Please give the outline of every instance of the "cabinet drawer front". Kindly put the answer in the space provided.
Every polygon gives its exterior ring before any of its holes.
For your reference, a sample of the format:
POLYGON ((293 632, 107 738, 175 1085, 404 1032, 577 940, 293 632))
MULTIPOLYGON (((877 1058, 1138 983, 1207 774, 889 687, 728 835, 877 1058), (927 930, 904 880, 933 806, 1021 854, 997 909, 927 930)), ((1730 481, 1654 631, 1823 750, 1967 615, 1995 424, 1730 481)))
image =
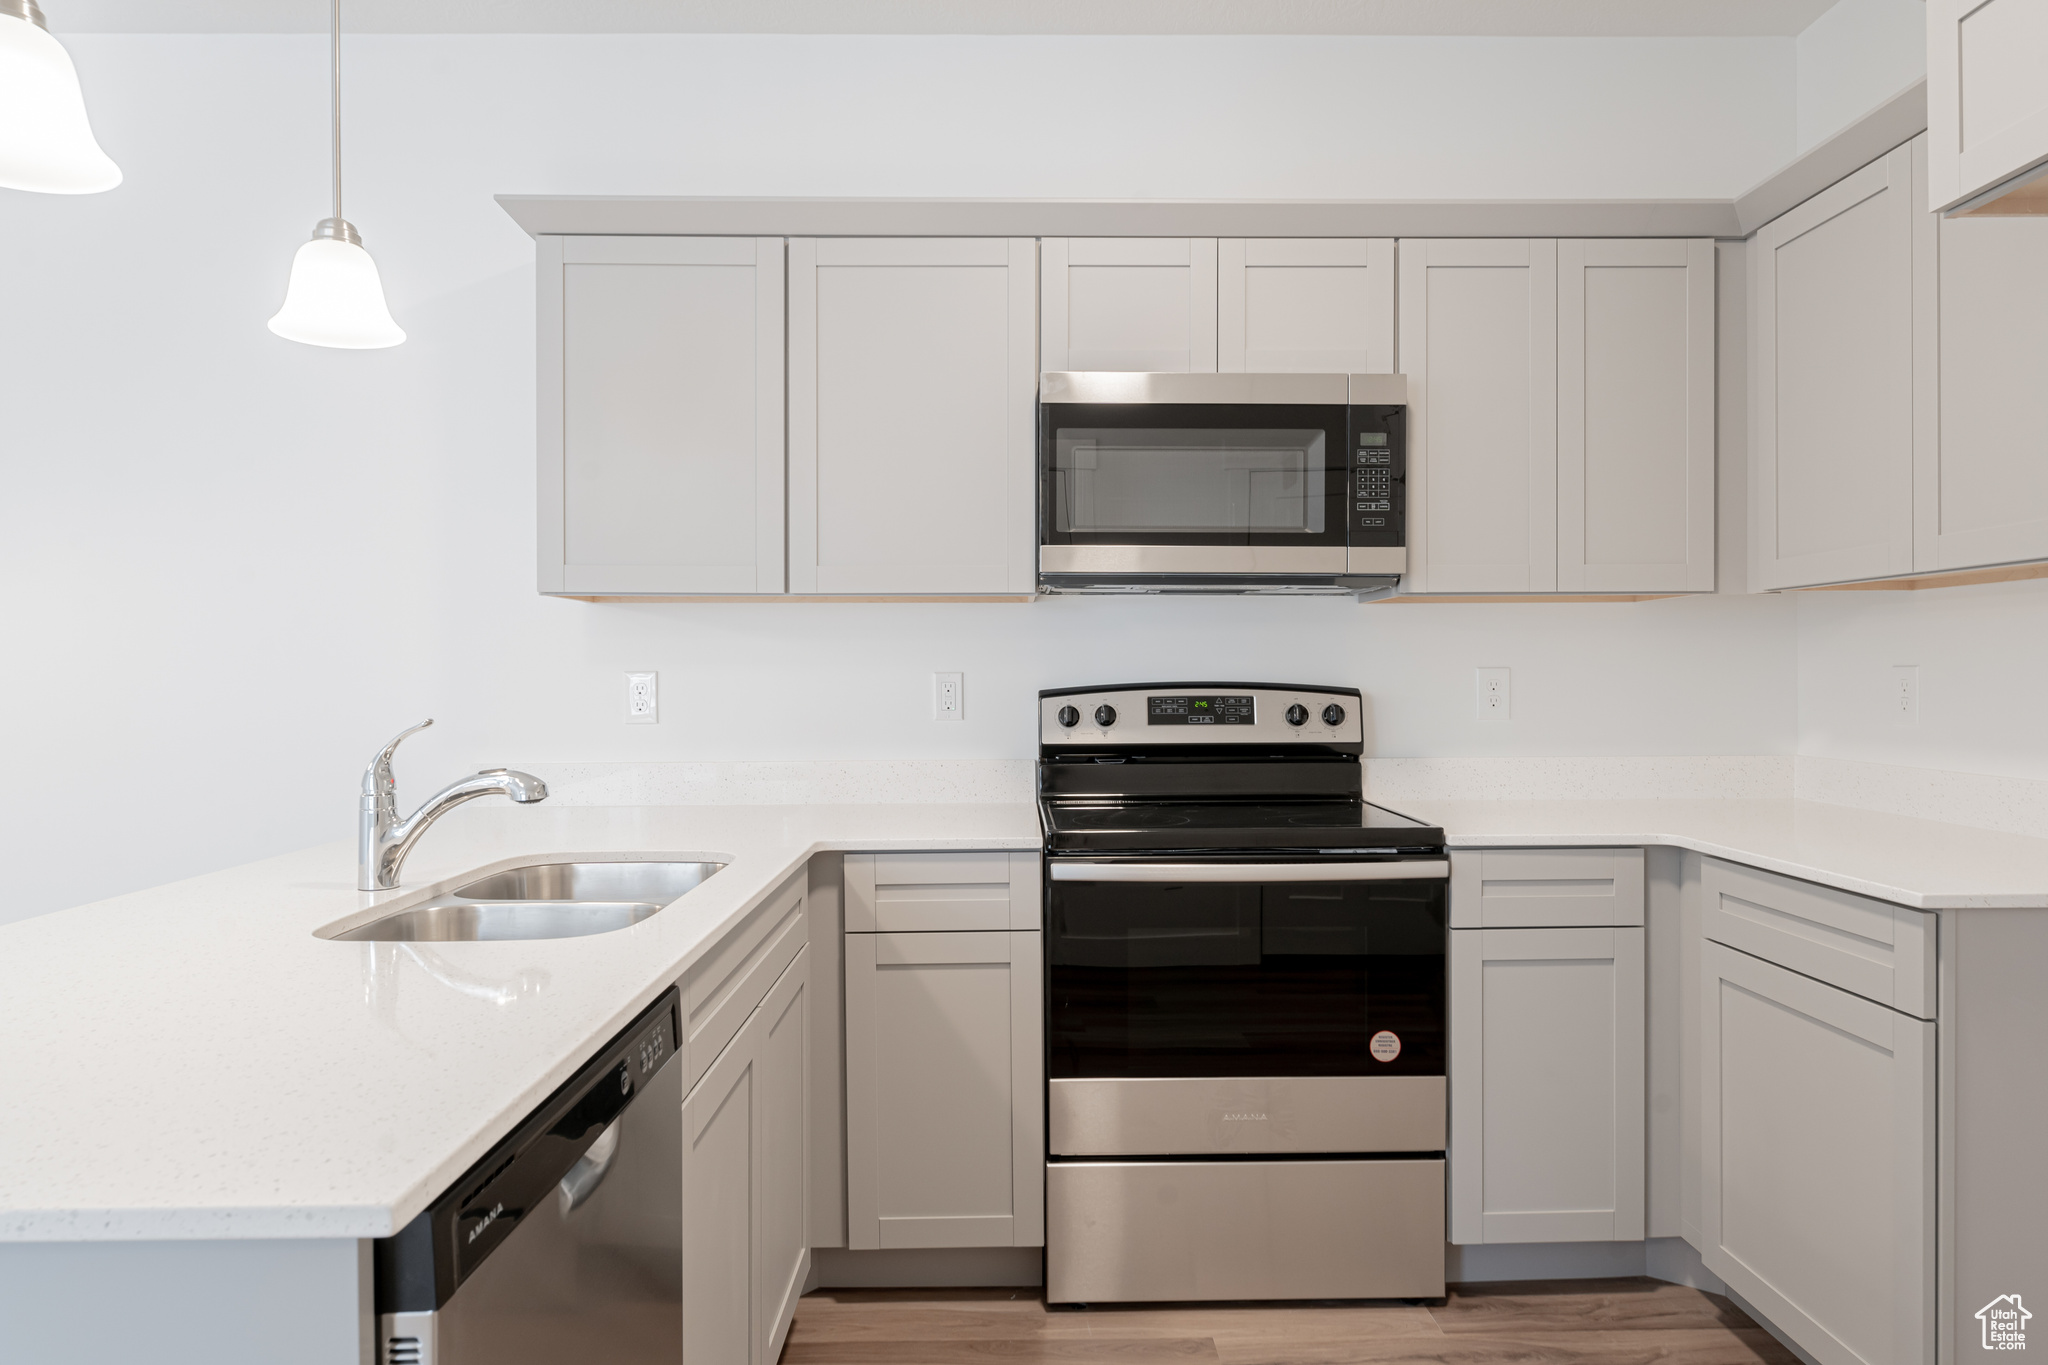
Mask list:
POLYGON ((1703 861, 1704 934, 1708 938, 1922 1019, 1936 1018, 1936 915, 1712 859, 1703 861))
POLYGON ((682 1049, 688 1084, 694 1085, 706 1072, 807 941, 806 876, 801 871, 751 914, 718 950, 694 966, 681 981, 685 1016, 682 1049))
POLYGON ((990 931, 1037 928, 1035 854, 968 852, 960 853, 918 853, 848 854, 845 860, 846 925, 848 932, 885 932, 990 931))
POLYGON ((1460 850, 1452 852, 1451 923, 1456 928, 1627 927, 1644 923, 1644 878, 1642 849, 1532 849, 1524 850, 1460 850))
POLYGON ((1444 1176, 1442 1160, 1433 1159, 1051 1163, 1047 1168, 1048 1300, 1053 1302, 1168 1301, 1317 1297, 1338 1298, 1436 1297, 1443 1294, 1444 1176))

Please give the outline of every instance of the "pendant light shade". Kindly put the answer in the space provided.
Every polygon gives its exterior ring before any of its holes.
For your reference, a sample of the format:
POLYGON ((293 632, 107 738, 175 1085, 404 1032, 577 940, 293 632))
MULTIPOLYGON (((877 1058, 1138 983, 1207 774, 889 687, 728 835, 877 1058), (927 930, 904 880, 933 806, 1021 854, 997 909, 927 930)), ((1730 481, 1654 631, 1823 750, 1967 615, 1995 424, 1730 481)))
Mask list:
POLYGON ((49 193, 78 194, 106 191, 121 183, 122 173, 95 141, 89 123, 78 78, 68 53, 44 27, 43 17, 34 0, 0 0, 0 187, 49 193))
POLYGON ((359 233, 341 214, 340 0, 332 0, 332 164, 334 214, 317 224, 311 240, 300 246, 293 259, 284 305, 268 322, 269 330, 284 338, 312 345, 344 349, 376 349, 398 345, 407 338, 390 315, 375 262, 362 247, 359 233))
POLYGON ((294 256, 284 306, 268 322, 269 329, 281 337, 309 344, 344 349, 373 349, 395 346, 406 338, 388 311, 377 269, 352 226, 340 220, 330 219, 321 222, 314 238, 302 245, 294 256))

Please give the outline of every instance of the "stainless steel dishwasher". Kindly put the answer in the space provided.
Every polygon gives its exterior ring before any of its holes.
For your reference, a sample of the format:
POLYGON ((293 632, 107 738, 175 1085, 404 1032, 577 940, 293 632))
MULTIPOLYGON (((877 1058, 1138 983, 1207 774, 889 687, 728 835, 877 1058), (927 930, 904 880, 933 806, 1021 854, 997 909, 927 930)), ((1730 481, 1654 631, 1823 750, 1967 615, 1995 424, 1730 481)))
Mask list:
POLYGON ((615 1365, 674 1365, 681 1358, 681 1066, 670 1066, 677 1035, 677 992, 671 988, 401 1232, 375 1243, 375 1287, 380 1365, 547 1365, 586 1360, 615 1365))

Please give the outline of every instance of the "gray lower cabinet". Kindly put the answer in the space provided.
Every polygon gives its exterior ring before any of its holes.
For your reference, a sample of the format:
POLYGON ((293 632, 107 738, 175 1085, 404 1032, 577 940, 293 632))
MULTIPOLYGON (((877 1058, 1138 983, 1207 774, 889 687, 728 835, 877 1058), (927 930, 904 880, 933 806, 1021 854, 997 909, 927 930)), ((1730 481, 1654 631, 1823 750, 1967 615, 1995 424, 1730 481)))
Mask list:
POLYGON ((692 1085, 682 1103, 683 1299, 684 1365, 771 1365, 778 1357, 810 1266, 809 1167, 813 1008, 804 874, 797 874, 683 978, 685 1022, 681 1062, 692 1085))
POLYGON ((1642 1240, 1644 1233, 1644 929, 1634 926, 1453 930, 1452 935, 1450 1241, 1456 1244, 1642 1240))
POLYGON ((1636 848, 1458 849, 1451 854, 1450 1241, 1457 1244, 1640 1240, 1645 1236, 1645 890, 1643 850, 1636 848))
POLYGON ((1934 1025, 1714 942, 1704 953, 1703 1106, 1703 1258, 1709 1268, 1824 1365, 1906 1365, 1931 1359, 1934 1347, 1934 1025))
POLYGON ((915 925, 895 932, 851 932, 845 936, 845 964, 848 1247, 855 1249, 1021 1246, 1044 1244, 1042 935, 1038 930, 1037 855, 997 853, 848 855, 846 862, 847 923, 915 925))
POLYGON ((1702 1256, 1707 1266, 1823 1365, 1912 1365, 1935 1358, 1936 1127, 1935 916, 1709 858, 1704 863, 1699 1046, 1702 1256))

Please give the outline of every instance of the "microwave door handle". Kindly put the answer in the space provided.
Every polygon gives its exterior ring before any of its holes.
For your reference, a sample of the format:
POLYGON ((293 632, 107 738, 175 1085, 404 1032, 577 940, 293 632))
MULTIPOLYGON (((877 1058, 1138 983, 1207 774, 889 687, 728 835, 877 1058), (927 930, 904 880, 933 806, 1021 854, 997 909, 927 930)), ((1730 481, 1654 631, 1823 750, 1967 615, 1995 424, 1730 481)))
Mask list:
POLYGON ((1238 883, 1398 881, 1448 879, 1451 867, 1446 859, 1421 859, 1391 862, 1321 863, 1206 863, 1049 861, 1050 878, 1055 881, 1173 883, 1238 883))

